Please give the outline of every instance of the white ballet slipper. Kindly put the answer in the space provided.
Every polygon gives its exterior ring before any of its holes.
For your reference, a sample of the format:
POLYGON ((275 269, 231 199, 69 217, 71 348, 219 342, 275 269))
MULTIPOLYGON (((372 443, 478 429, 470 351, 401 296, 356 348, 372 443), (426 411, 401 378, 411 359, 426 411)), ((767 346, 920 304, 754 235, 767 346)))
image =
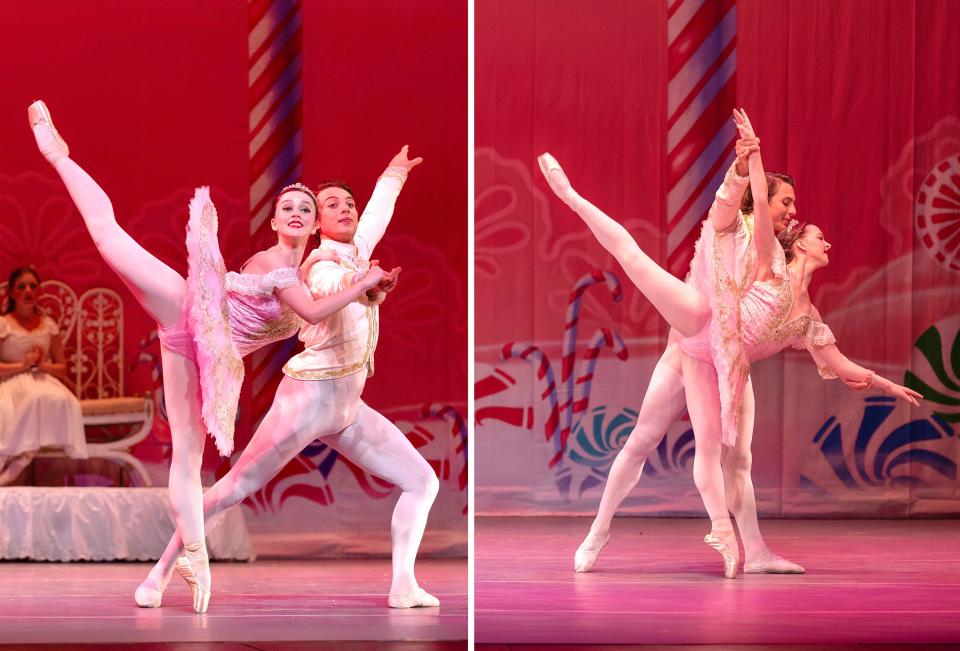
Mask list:
POLYGON ((440 607, 440 601, 434 596, 419 587, 404 595, 388 595, 388 607, 393 608, 403 609, 425 607, 440 607))
POLYGON ((574 557, 574 570, 578 573, 582 573, 589 572, 596 562, 601 551, 608 544, 610 537, 609 532, 601 539, 589 533, 576 551, 574 557))

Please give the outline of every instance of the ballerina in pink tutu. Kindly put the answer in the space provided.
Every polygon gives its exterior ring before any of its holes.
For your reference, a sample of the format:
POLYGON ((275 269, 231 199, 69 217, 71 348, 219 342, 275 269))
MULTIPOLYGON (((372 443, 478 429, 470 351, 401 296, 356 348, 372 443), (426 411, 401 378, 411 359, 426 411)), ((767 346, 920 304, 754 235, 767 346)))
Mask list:
POLYGON ((173 447, 168 489, 177 527, 184 539, 184 556, 177 559, 176 568, 191 587, 194 611, 205 613, 210 598, 211 578, 204 538, 203 496, 200 475, 205 430, 211 433, 222 456, 233 451, 233 429, 244 370, 242 357, 265 345, 294 335, 305 321, 314 325, 377 287, 384 279, 384 271, 375 266, 351 276, 340 290, 314 300, 297 277, 307 243, 317 228, 318 202, 312 191, 301 183, 285 187, 276 198, 271 226, 277 232, 278 244, 253 256, 239 273, 226 271, 217 240, 217 214, 207 188, 199 188, 190 203, 186 239, 190 273, 186 279, 141 247, 117 222, 109 197, 69 155, 67 146, 54 127, 47 106, 40 100, 29 107, 28 116, 39 149, 61 177, 105 262, 117 273, 157 325, 160 338, 165 397, 173 447))
MULTIPOLYGON (((540 167, 554 192, 585 221, 600 243, 617 259, 629 277, 680 335, 681 367, 688 409, 696 441, 694 479, 713 524, 704 541, 723 555, 725 577, 734 578, 738 571, 739 551, 727 508, 721 461, 722 445, 735 446, 751 363, 792 346, 809 350, 824 377, 840 377, 852 383, 873 385, 916 405, 920 395, 851 362, 838 351, 832 334, 810 302, 807 287, 814 270, 826 264, 828 245, 819 229, 807 227, 789 244, 806 249, 803 256, 792 257, 794 268, 788 267, 784 249, 776 239, 768 198, 768 183, 757 146, 749 158, 749 175, 754 204, 753 237, 734 237, 752 228, 739 213, 721 224, 714 212, 705 220, 686 284, 652 261, 622 226, 577 194, 554 158, 547 153, 540 157, 540 167)), ((756 136, 745 113, 734 110, 734 120, 743 140, 756 141, 756 136)), ((606 541, 593 541, 593 559, 606 541)))

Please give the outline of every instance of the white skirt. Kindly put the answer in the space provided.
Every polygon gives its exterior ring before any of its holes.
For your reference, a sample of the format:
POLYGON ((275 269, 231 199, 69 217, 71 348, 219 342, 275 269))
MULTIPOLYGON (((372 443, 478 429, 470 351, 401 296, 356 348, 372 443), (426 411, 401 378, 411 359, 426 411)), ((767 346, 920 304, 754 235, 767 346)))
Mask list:
POLYGON ((12 457, 25 453, 35 452, 42 448, 63 449, 71 458, 88 458, 80 404, 75 395, 57 379, 43 372, 24 372, 0 381, 0 457, 12 457))

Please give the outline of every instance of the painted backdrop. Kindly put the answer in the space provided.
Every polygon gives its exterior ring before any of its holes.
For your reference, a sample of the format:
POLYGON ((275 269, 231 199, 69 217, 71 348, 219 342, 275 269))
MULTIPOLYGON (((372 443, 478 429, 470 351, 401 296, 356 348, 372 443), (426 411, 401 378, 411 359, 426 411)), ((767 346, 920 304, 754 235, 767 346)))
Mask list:
MULTIPOLYGON (((762 515, 911 515, 960 513, 958 430, 960 421, 960 62, 946 54, 960 25, 960 4, 945 1, 633 0, 586 1, 477 1, 476 108, 476 453, 477 513, 594 513, 612 460, 634 425, 649 375, 665 344, 665 324, 571 211, 553 197, 536 167, 536 155, 549 150, 563 165, 578 191, 623 223, 654 258, 682 278, 702 219, 732 157, 731 107, 746 107, 761 138, 766 167, 795 176, 799 218, 819 225, 832 245, 830 266, 815 277, 811 295, 847 356, 928 396, 919 410, 875 392, 854 393, 838 382, 822 382, 805 352, 791 351, 753 366, 758 408, 754 445, 754 481, 762 515)), ((630 513, 703 514, 692 480, 693 436, 685 416, 671 427, 623 510, 630 513)))
MULTIPOLYGON (((405 143, 426 162, 413 172, 398 201, 393 223, 376 253, 385 266, 403 266, 400 285, 382 308, 376 376, 368 382, 364 400, 398 423, 437 471, 442 483, 423 545, 427 552, 466 553, 466 433, 459 418, 466 406, 466 3, 430 1, 402 7, 390 2, 194 2, 136 3, 96 0, 4 3, 0 60, 4 61, 3 146, 0 150, 0 274, 25 263, 35 264, 43 277, 63 279, 80 291, 99 285, 119 290, 126 300, 127 392, 153 391, 160 402, 159 349, 149 320, 98 255, 59 179, 36 151, 25 117, 26 106, 37 97, 47 101, 73 155, 108 191, 121 224, 150 251, 182 273, 186 270, 183 240, 187 203, 195 186, 209 184, 220 215, 220 243, 229 269, 237 269, 256 248, 271 243, 264 210, 275 188, 297 179, 312 185, 331 177, 351 183, 362 206, 390 158, 405 143)), ((399 491, 364 473, 318 444, 308 449, 244 506, 259 554, 389 553, 389 515, 399 491)), ((242 399, 237 445, 240 449, 270 403, 283 361, 297 349, 294 341, 248 359, 248 379, 242 399)), ((166 484, 170 434, 160 412, 151 436, 134 453, 150 465, 155 483, 166 484)), ((208 444, 205 471, 210 482, 230 465, 208 444)))

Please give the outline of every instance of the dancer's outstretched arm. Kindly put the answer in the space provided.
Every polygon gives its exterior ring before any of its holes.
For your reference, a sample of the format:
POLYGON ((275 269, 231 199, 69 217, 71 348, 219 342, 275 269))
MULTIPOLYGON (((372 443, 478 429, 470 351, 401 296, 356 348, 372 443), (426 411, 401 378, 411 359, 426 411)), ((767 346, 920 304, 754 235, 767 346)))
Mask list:
MULTIPOLYGON (((767 192, 767 182, 759 149, 751 153, 748 161, 750 184, 754 202, 754 238, 757 255, 757 279, 762 281, 772 278, 772 266, 774 255, 774 247, 779 247, 774 231, 767 192)), ((734 109, 734 121, 742 139, 756 139, 756 135, 745 111, 734 109)))
POLYGON ((667 322, 685 336, 696 334, 706 323, 709 317, 709 304, 706 297, 661 267, 646 254, 623 226, 578 194, 573 188, 558 162, 549 154, 542 154, 538 160, 541 170, 554 193, 581 217, 601 245, 616 259, 630 279, 654 306, 667 322))
POLYGON ((924 398, 918 392, 893 382, 853 362, 843 355, 835 344, 829 344, 815 347, 810 351, 820 366, 826 365, 840 378, 854 382, 867 382, 869 386, 875 386, 887 393, 919 407, 918 399, 924 398))
POLYGON ((316 324, 358 299, 372 289, 377 287, 384 277, 384 272, 380 267, 374 266, 368 271, 358 277, 350 273, 352 282, 344 284, 344 288, 319 297, 315 298, 300 284, 276 290, 278 297, 287 304, 302 318, 310 324, 316 324))
POLYGON ((393 157, 385 171, 378 180, 374 190, 360 218, 354 240, 359 250, 361 257, 368 258, 385 233, 393 214, 396 200, 410 170, 423 162, 422 157, 408 158, 409 145, 404 145, 398 154, 393 157))

